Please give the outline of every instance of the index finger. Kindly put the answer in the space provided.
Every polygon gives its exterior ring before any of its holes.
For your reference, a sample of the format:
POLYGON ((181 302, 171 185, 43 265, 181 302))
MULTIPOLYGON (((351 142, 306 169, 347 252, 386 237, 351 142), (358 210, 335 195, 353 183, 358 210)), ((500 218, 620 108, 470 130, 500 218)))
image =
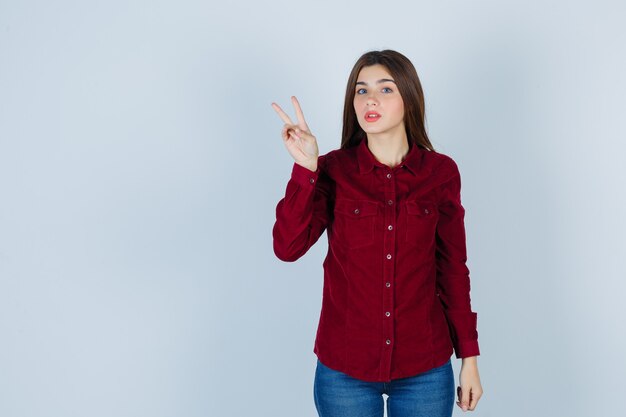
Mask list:
POLYGON ((282 109, 278 104, 274 103, 270 104, 278 114, 285 124, 288 124, 292 125, 294 124, 289 117, 282 109))
POLYGON ((304 130, 308 132, 309 130, 308 126, 305 121, 303 113, 299 103, 296 97, 292 95, 292 101, 294 105, 296 111, 296 115, 298 120, 298 125, 304 130))

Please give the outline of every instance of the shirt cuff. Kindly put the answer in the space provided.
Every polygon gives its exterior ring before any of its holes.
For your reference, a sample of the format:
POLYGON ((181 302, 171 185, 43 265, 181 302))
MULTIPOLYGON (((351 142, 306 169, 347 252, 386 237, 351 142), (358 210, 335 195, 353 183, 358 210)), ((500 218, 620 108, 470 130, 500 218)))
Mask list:
POLYGON ((291 179, 299 185, 303 187, 308 186, 315 186, 320 172, 319 163, 316 171, 312 171, 294 162, 292 170, 291 179))
POLYGON ((479 345, 477 340, 461 340, 456 342, 454 347, 455 351, 456 358, 462 358, 474 356, 479 356, 480 352, 479 345))

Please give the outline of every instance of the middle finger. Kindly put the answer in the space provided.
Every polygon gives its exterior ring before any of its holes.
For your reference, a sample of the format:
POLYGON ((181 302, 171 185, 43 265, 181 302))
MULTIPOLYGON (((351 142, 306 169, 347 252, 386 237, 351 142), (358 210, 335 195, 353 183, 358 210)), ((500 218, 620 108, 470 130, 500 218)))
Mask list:
POLYGON ((287 124, 293 125, 293 123, 289 117, 282 109, 278 104, 272 102, 272 106, 284 123, 287 124))

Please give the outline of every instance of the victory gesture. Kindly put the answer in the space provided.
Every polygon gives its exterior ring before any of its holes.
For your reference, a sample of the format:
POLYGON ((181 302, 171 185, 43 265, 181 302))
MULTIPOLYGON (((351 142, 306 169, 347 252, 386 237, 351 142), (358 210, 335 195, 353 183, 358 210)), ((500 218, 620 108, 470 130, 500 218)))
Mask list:
POLYGON ((292 95, 291 99, 295 109, 298 123, 294 124, 290 118, 281 108, 278 104, 272 102, 272 106, 284 123, 284 125, 281 133, 284 144, 296 163, 313 171, 317 171, 317 164, 319 153, 318 147, 315 136, 312 135, 305 121, 302 110, 296 97, 292 95))

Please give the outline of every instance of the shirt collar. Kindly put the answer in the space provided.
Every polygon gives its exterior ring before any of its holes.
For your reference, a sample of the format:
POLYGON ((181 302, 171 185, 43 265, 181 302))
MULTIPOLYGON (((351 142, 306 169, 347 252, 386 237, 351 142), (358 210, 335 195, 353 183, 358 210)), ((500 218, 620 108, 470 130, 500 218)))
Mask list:
MULTIPOLYGON (((365 136, 357 146, 357 157, 359 168, 359 172, 362 174, 370 172, 375 166, 382 168, 388 168, 388 166, 378 161, 370 151, 367 145, 367 139, 365 136)), ((416 175, 420 167, 423 155, 423 151, 418 146, 413 143, 409 142, 410 149, 405 158, 400 165, 406 167, 412 174, 416 175)))

